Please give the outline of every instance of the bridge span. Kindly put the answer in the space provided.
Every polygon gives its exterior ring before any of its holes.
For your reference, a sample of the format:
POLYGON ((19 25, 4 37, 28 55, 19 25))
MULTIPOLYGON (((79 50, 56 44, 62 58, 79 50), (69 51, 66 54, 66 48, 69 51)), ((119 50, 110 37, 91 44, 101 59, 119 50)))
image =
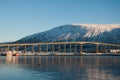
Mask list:
POLYGON ((14 50, 15 54, 18 53, 23 53, 24 55, 28 53, 39 55, 41 53, 42 53, 41 55, 48 53, 51 54, 55 54, 55 55, 59 53, 61 54, 59 55, 64 55, 65 53, 69 54, 73 53, 71 54, 78 54, 93 53, 98 53, 96 54, 104 53, 109 54, 111 53, 115 54, 119 54, 120 52, 120 45, 114 44, 103 43, 97 42, 42 42, 38 43, 28 43, 12 44, 0 44, 0 53, 7 52, 11 51, 12 53, 14 50))

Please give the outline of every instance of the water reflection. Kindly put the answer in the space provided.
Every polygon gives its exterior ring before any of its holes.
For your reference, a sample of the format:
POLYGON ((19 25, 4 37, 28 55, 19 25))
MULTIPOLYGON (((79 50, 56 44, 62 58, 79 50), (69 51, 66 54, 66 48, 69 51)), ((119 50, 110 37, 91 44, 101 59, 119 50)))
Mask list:
POLYGON ((16 56, 17 57, 13 56, 6 56, 6 64, 18 64, 18 57, 16 56))
MULTIPOLYGON (((28 71, 35 71, 38 73, 35 75, 39 74, 39 75, 44 72, 48 72, 44 74, 46 74, 46 78, 51 78, 48 80, 61 80, 59 79, 66 80, 119 80, 120 78, 120 57, 118 56, 17 56, 7 56, 6 59, 6 64, 9 64, 18 65, 18 67, 28 71), (54 71, 54 75, 53 73, 54 71)), ((45 77, 44 75, 43 77, 45 77)), ((45 78, 44 80, 46 80, 45 78)))

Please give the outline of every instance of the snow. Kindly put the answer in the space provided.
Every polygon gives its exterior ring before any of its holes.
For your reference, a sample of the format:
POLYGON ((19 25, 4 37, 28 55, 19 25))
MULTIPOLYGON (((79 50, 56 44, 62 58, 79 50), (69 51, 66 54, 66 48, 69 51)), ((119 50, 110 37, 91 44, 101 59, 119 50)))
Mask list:
POLYGON ((29 42, 27 43, 32 42, 48 42, 63 41, 95 41, 100 42, 115 43, 120 43, 120 24, 67 24, 69 25, 65 25, 58 27, 52 29, 47 31, 38 33, 25 37, 24 38, 17 41, 15 42, 22 42, 20 43, 29 42))

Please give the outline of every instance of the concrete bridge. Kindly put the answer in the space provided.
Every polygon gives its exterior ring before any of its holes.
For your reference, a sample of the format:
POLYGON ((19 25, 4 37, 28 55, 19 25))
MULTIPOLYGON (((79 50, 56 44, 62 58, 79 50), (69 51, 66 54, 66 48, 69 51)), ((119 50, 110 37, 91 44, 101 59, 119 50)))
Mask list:
POLYGON ((119 54, 120 52, 120 45, 114 44, 103 43, 97 42, 42 42, 38 43, 28 43, 12 44, 0 44, 0 51, 1 53, 7 51, 5 52, 13 51, 13 50, 17 52, 15 53, 19 53, 21 50, 24 55, 28 53, 29 52, 31 52, 31 54, 37 53, 38 54, 40 53, 45 54, 49 52, 53 54, 56 53, 61 53, 61 55, 65 53, 70 54, 70 53, 77 54, 92 53, 98 53, 96 54, 103 53, 110 53, 119 54))

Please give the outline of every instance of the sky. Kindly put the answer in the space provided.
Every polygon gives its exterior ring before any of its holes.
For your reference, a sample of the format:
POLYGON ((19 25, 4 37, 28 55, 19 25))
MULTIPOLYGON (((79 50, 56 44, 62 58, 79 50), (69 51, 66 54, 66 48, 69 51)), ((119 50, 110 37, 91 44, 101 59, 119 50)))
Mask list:
POLYGON ((20 39, 26 36, 36 33, 48 30, 62 25, 75 23, 84 24, 120 24, 120 0, 0 0, 0 42, 15 41, 20 39))

